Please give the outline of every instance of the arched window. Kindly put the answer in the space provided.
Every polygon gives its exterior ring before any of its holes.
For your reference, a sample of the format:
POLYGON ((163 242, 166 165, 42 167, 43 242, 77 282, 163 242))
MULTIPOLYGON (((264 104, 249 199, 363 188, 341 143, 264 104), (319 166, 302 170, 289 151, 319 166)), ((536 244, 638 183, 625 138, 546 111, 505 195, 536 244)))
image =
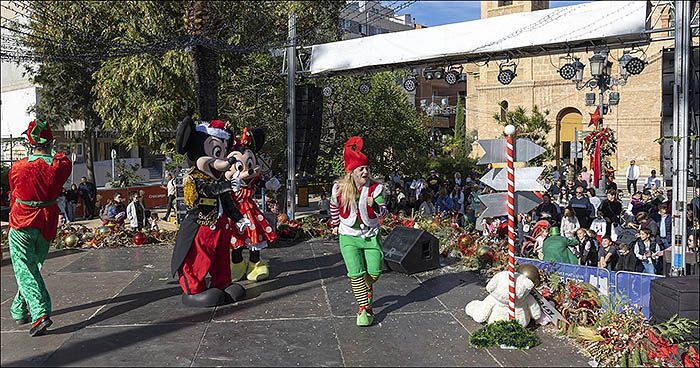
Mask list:
POLYGON ((508 102, 505 100, 504 100, 499 103, 500 109, 500 120, 501 122, 505 122, 507 118, 508 106, 508 102))

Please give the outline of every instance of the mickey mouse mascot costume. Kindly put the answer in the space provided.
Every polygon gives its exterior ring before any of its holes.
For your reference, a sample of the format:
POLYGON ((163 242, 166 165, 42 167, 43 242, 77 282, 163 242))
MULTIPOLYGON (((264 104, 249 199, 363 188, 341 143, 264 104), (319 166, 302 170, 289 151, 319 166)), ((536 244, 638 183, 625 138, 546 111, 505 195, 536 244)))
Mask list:
POLYGON ((228 180, 241 179, 241 189, 231 193, 238 208, 246 219, 250 220, 251 224, 245 229, 234 231, 231 241, 232 252, 231 257, 231 273, 233 283, 247 275, 247 280, 256 281, 266 280, 269 275, 267 267, 260 257, 260 250, 266 248, 269 242, 274 242, 277 238, 272 228, 263 215, 254 200, 255 184, 260 180, 261 170, 256 154, 264 144, 265 136, 263 129, 256 128, 249 130, 245 127, 239 139, 233 138, 232 149, 228 157, 233 164, 231 168, 225 175, 228 180), (250 247, 249 260, 247 267, 242 257, 242 251, 245 246, 250 247))
POLYGON ((345 177, 335 182, 333 186, 330 206, 331 214, 331 225, 335 227, 333 231, 339 233, 340 248, 348 273, 353 291, 359 307, 356 320, 357 326, 369 326, 373 323, 374 314, 371 306, 373 289, 372 285, 380 277, 383 261, 382 241, 379 229, 379 218, 384 217, 388 214, 382 194, 383 186, 370 175, 368 158, 361 151, 363 140, 359 137, 352 137, 345 143, 344 152, 345 177))
POLYGON ((180 225, 172 258, 171 268, 173 275, 178 274, 180 284, 184 292, 182 299, 183 304, 194 307, 209 307, 242 300, 245 296, 245 289, 241 286, 231 282, 229 263, 229 243, 234 227, 241 230, 251 224, 236 208, 229 192, 240 189, 240 179, 226 180, 223 174, 231 167, 231 162, 227 161, 229 133, 226 122, 215 120, 196 123, 188 116, 179 124, 176 137, 176 149, 178 153, 187 155, 187 161, 191 167, 183 180, 184 192, 184 202, 187 208, 187 213, 180 225), (210 287, 205 284, 206 273, 211 274, 210 287))

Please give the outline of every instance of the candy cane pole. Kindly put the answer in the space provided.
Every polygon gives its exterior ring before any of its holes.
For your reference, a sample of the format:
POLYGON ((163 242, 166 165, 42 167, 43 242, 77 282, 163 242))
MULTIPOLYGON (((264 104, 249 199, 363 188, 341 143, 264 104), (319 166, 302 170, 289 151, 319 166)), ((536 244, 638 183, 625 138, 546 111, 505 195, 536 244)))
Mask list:
POLYGON ((505 128, 505 133, 507 136, 507 172, 508 200, 507 204, 508 210, 508 250, 509 302, 509 320, 515 319, 515 282, 514 251, 515 235, 514 186, 513 143, 514 142, 513 135, 515 132, 515 127, 509 124, 505 128))

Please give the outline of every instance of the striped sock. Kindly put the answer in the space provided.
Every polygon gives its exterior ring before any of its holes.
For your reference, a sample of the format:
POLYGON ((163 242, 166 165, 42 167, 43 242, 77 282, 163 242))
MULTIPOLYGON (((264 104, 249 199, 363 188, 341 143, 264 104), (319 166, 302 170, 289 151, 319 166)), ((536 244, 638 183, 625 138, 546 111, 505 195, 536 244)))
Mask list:
POLYGON ((371 288, 373 284, 374 283, 378 280, 379 276, 380 275, 371 275, 367 273, 367 274, 364 275, 364 280, 368 288, 371 288))
POLYGON ((359 306, 367 306, 369 305, 367 297, 367 285, 365 281, 363 275, 358 277, 351 277, 350 279, 352 288, 356 299, 359 306))

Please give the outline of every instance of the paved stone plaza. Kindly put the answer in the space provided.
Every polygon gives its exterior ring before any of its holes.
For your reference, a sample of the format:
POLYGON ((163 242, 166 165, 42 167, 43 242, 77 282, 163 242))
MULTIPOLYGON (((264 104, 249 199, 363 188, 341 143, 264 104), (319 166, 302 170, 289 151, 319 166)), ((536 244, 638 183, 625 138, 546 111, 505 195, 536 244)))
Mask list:
POLYGON ((487 296, 477 273, 467 272, 446 272, 446 268, 412 276, 391 272, 384 274, 375 287, 375 325, 363 329, 355 326, 356 307, 336 241, 309 241, 297 243, 279 243, 261 253, 271 269, 271 279, 256 284, 247 282, 248 298, 242 302, 217 308, 195 309, 184 307, 180 301, 181 289, 169 273, 172 247, 150 247, 83 250, 52 250, 42 272, 52 297, 54 323, 46 336, 30 338, 27 326, 16 326, 8 312, 16 287, 9 256, 5 254, 1 266, 2 287, 1 362, 4 366, 287 366, 588 366, 589 359, 564 340, 541 328, 536 330, 543 343, 530 351, 504 351, 497 347, 486 350, 472 348, 468 343, 469 335, 481 326, 465 315, 464 307, 468 301, 487 296))

